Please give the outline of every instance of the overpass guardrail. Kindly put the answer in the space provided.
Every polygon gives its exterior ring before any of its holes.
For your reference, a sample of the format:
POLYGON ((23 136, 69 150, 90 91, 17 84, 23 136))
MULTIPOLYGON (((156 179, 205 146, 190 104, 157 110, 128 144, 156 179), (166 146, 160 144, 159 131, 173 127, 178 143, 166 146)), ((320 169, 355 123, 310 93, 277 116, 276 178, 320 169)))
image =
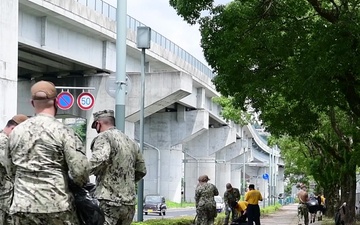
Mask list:
MULTIPOLYGON (((211 79, 215 76, 212 71, 209 67, 205 65, 189 53, 156 31, 152 30, 151 41, 157 44, 180 58, 194 67, 198 70, 206 75, 211 79)), ((116 7, 113 6, 102 0, 75 0, 78 2, 99 13, 112 20, 116 21, 116 7)), ((135 32, 136 35, 138 25, 139 26, 145 26, 145 25, 131 16, 127 15, 127 28, 135 32)))

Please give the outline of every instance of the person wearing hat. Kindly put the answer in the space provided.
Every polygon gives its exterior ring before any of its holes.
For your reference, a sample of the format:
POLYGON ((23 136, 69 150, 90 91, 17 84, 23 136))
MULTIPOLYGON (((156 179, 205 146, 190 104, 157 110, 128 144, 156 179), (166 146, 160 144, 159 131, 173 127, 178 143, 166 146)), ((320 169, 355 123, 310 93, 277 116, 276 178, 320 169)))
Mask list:
POLYGON ((195 225, 213 225, 214 223, 215 218, 217 215, 216 207, 216 203, 214 197, 215 196, 219 195, 219 193, 217 187, 213 184, 207 182, 211 179, 206 175, 203 175, 198 178, 198 182, 199 182, 195 190, 195 194, 196 214, 197 216, 195 225))
POLYGON ((0 225, 5 225, 3 224, 9 223, 10 217, 8 216, 8 212, 10 205, 12 197, 13 185, 9 175, 6 168, 8 164, 6 155, 8 143, 8 137, 13 129, 18 125, 28 119, 27 115, 19 114, 13 117, 9 120, 4 128, 0 133, 0 200, 1 198, 0 205, 0 225))
POLYGON ((306 204, 309 200, 309 195, 308 197, 307 189, 306 185, 302 184, 300 185, 300 189, 297 195, 299 201, 298 210, 298 224, 300 225, 303 219, 303 221, 304 225, 308 225, 309 223, 309 210, 306 204))
POLYGON ((69 191, 68 183, 69 175, 77 185, 82 186, 89 180, 89 163, 86 157, 82 143, 73 130, 57 120, 55 117, 57 110, 56 102, 57 92, 53 83, 45 81, 40 81, 31 86, 31 103, 34 108, 35 115, 23 122, 13 129, 9 137, 9 141, 8 152, 10 173, 14 182, 13 198, 9 211, 13 218, 15 225, 32 224, 63 224, 74 225, 79 223, 74 207, 73 195, 69 191))
POLYGON ((138 143, 131 139, 119 130, 115 128, 114 110, 103 110, 93 114, 94 120, 91 127, 97 131, 98 135, 91 143, 92 156, 90 160, 91 166, 91 174, 96 176, 96 185, 95 196, 99 201, 99 205, 105 216, 105 225, 131 225, 135 213, 136 195, 136 183, 142 179, 146 174, 146 168, 143 156, 140 150, 138 143))
POLYGON ((253 224, 255 221, 255 225, 260 225, 260 208, 258 204, 258 202, 263 200, 262 197, 262 196, 259 190, 255 190, 255 188, 254 184, 250 184, 249 186, 249 190, 246 194, 245 197, 245 201, 248 202, 247 211, 248 223, 246 224, 250 225, 254 225, 253 224))
POLYGON ((226 186, 226 190, 224 194, 225 210, 225 214, 224 225, 226 225, 229 223, 230 215, 231 214, 232 221, 234 221, 237 214, 237 213, 234 207, 231 207, 240 200, 240 192, 238 188, 233 188, 231 184, 232 183, 227 183, 226 186))

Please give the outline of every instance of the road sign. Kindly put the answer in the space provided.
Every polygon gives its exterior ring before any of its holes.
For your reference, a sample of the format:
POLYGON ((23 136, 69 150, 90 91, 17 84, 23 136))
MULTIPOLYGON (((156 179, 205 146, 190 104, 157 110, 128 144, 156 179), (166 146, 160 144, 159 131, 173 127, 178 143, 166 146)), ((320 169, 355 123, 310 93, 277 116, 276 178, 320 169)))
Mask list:
POLYGON ((94 97, 91 93, 88 92, 84 92, 80 94, 77 99, 77 103, 80 109, 84 110, 88 110, 92 108, 95 102, 95 98, 94 97))
POLYGON ((262 177, 263 177, 264 180, 268 180, 269 179, 269 175, 266 173, 264 173, 262 177))
POLYGON ((64 91, 59 94, 58 93, 57 100, 57 105, 60 109, 65 110, 67 110, 71 108, 74 102, 74 98, 72 94, 71 93, 67 91, 64 91))

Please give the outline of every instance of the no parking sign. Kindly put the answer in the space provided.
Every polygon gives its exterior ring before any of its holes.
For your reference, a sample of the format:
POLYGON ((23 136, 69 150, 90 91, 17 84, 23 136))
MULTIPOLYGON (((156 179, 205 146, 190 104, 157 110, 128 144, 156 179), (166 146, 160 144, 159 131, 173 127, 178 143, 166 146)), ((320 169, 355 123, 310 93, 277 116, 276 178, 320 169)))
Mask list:
POLYGON ((66 91, 62 91, 57 97, 57 105, 60 109, 65 110, 67 110, 71 108, 74 102, 74 98, 72 94, 70 92, 66 91))
POLYGON ((94 96, 90 93, 88 92, 84 92, 80 94, 77 99, 77 103, 80 109, 84 110, 88 110, 90 109, 94 106, 95 100, 94 96))

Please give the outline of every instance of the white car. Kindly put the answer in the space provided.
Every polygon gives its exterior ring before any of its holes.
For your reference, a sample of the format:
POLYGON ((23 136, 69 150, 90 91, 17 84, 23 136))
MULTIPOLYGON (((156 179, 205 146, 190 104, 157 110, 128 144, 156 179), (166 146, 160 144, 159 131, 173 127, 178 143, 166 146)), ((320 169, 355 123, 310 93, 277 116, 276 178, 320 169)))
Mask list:
POLYGON ((214 199, 216 203, 216 209, 218 213, 222 212, 224 209, 225 205, 223 200, 221 196, 214 196, 214 199))

